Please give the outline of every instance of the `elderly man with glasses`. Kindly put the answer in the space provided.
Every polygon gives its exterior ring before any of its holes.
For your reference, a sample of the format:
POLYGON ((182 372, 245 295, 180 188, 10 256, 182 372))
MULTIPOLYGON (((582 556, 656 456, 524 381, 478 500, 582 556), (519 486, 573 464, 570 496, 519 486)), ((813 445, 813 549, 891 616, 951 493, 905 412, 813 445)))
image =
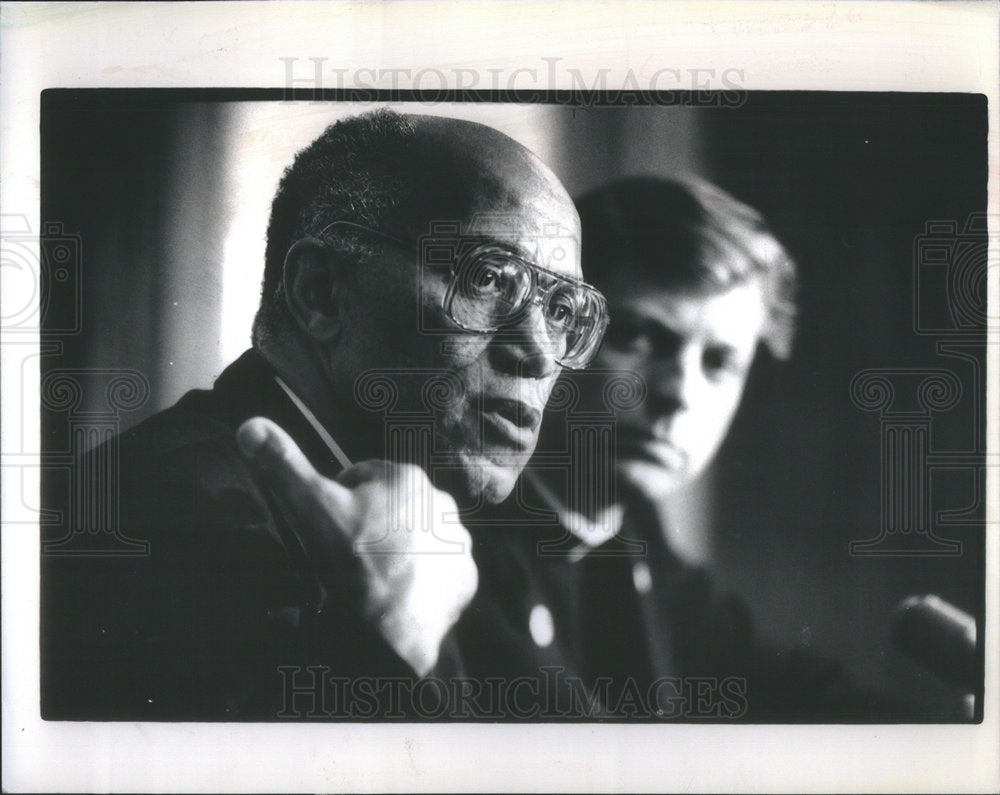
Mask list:
POLYGON ((213 719, 309 717, 402 717, 428 711, 426 693, 411 693, 413 682, 459 680, 467 673, 453 627, 477 590, 477 569, 460 513, 506 498, 534 449, 544 406, 562 368, 584 368, 596 353, 607 321, 604 299, 581 279, 579 222, 573 203, 553 174, 528 150, 491 128, 469 122, 380 111, 335 123, 298 155, 281 182, 271 210, 261 305, 253 328, 253 348, 224 372, 211 391, 196 391, 120 438, 121 530, 150 544, 145 558, 49 558, 43 561, 43 715, 54 718, 213 719))

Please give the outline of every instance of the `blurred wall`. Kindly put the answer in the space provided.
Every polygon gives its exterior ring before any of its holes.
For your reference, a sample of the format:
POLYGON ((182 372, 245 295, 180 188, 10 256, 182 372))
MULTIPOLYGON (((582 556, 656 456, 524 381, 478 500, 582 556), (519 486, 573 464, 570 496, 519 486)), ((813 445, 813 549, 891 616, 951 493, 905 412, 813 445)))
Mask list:
MULTIPOLYGON (((877 538, 884 497, 903 500, 907 483, 883 483, 890 451, 882 449, 883 418, 851 401, 851 378, 866 368, 948 369, 959 380, 959 399, 953 407, 930 414, 929 454, 985 461, 984 382, 971 361, 950 355, 943 346, 959 337, 982 359, 985 349, 985 234, 970 236, 959 258, 947 254, 933 267, 934 281, 918 246, 932 221, 953 225, 959 235, 973 214, 986 212, 986 98, 969 95, 805 94, 751 94, 741 109, 705 111, 702 132, 708 177, 763 212, 798 262, 801 278, 799 333, 793 359, 779 368, 764 360, 754 373, 742 410, 719 457, 710 501, 717 568, 735 589, 753 597, 758 619, 775 637, 841 652, 875 679, 885 679, 901 690, 937 686, 921 669, 907 664, 889 645, 888 614, 908 593, 936 593, 975 614, 982 601, 983 469, 945 464, 924 471, 928 482, 908 487, 926 491, 928 526, 944 538, 963 542, 962 554, 851 555, 850 542, 877 538), (922 333, 915 310, 928 300, 979 319, 958 329, 962 317, 938 317, 943 333, 922 333), (964 307, 956 303, 956 286, 965 291, 964 307)), ((920 412, 913 382, 899 374, 895 410, 920 412)), ((945 235, 942 251, 963 241, 945 235)))
MULTIPOLYGON (((61 362, 50 356, 45 368, 73 365, 95 368, 133 368, 150 383, 151 398, 137 410, 123 415, 126 426, 175 401, 190 385, 207 383, 219 369, 215 350, 220 337, 221 232, 230 221, 225 199, 229 151, 229 117, 224 106, 148 99, 141 102, 122 102, 116 93, 47 95, 43 103, 41 180, 42 218, 80 239, 79 307, 54 307, 54 313, 80 312, 78 334, 53 336, 64 351, 61 362)), ((104 394, 84 392, 82 411, 102 411, 104 394)))

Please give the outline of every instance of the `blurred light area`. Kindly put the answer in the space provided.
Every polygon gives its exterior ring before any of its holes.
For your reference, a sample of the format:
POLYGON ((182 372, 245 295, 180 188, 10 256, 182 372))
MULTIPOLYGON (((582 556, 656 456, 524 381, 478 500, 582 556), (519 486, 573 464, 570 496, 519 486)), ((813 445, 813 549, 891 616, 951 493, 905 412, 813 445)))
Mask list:
POLYGON ((166 201, 163 220, 169 245, 163 248, 164 272, 170 276, 162 281, 156 322, 160 330, 163 355, 158 358, 157 383, 161 386, 160 405, 171 405, 193 385, 207 387, 221 370, 216 342, 220 340, 219 308, 222 295, 219 228, 225 226, 229 208, 225 201, 225 162, 229 151, 226 108, 215 103, 189 103, 176 118, 176 126, 165 155, 171 167, 167 176, 166 201))
POLYGON ((700 131, 703 117, 699 109, 679 106, 666 109, 657 106, 617 107, 583 106, 558 108, 561 121, 560 139, 547 162, 575 198, 608 182, 630 176, 684 177, 704 174, 704 158, 700 131))
POLYGON ((709 564, 714 556, 714 538, 711 532, 713 521, 715 474, 711 467, 704 474, 678 492, 672 495, 662 508, 664 520, 662 524, 669 546, 682 559, 693 564, 709 564))

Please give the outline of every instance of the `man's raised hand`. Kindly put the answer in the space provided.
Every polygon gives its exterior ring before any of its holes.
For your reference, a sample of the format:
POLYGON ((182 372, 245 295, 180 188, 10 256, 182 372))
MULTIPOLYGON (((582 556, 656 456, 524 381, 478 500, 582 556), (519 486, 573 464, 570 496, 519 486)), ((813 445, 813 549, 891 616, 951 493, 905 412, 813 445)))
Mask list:
POLYGON ((246 421, 236 432, 240 448, 293 515, 301 542, 320 572, 338 570, 337 559, 348 547, 361 565, 365 591, 362 617, 374 623, 391 647, 421 675, 427 674, 437 662, 441 642, 475 593, 479 577, 471 553, 471 538, 458 518, 458 509, 451 496, 435 488, 421 467, 385 461, 366 461, 346 469, 335 481, 319 475, 292 439, 278 425, 260 416, 246 421))

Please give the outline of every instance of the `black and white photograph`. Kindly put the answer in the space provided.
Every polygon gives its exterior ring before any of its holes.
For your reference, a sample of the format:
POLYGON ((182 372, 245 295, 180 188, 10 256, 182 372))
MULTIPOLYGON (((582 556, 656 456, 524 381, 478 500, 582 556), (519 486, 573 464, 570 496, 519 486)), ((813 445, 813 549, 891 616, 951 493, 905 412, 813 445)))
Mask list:
POLYGON ((5 648, 10 644, 10 531, 35 534, 30 549, 33 637, 30 710, 40 734, 154 749, 156 784, 122 778, 104 761, 78 775, 21 765, 17 791, 34 778, 56 788, 259 789, 245 777, 226 779, 228 752, 251 770, 272 738, 331 760, 278 789, 553 788, 558 777, 470 780, 472 767, 508 740, 576 753, 575 788, 760 789, 762 778, 735 763, 728 785, 690 770, 671 781, 621 771, 625 759, 667 757, 693 745, 723 765, 728 744, 772 748, 779 790, 812 779, 791 745, 869 747, 856 764, 875 772, 880 742, 939 747, 909 779, 816 770, 817 789, 923 791, 941 764, 992 771, 982 735, 996 722, 995 665, 996 396, 995 93, 952 86, 760 86, 740 62, 628 58, 625 78, 544 49, 521 67, 463 68, 445 58, 418 71, 348 63, 322 50, 271 58, 274 79, 257 87, 230 78, 174 85, 48 83, 37 94, 36 208, 4 207, 4 377, 33 382, 35 420, 4 418, 5 648), (181 742, 219 749, 211 778, 169 778, 181 742), (382 771, 382 757, 409 753, 414 778, 382 771), (422 770, 411 749, 422 741, 441 760, 422 770))
POLYGON ((63 521, 43 527, 41 575, 42 716, 55 719, 202 720, 348 719, 905 721, 974 719, 983 676, 976 640, 983 602, 986 110, 982 96, 749 93, 680 95, 677 104, 616 107, 612 93, 554 103, 440 105, 379 103, 215 102, 155 93, 53 92, 42 97, 42 222, 52 263, 70 254, 41 330, 43 344, 77 324, 82 330, 42 363, 43 455, 69 454, 65 467, 43 469, 43 510, 63 521), (247 141, 273 163, 298 142, 268 207, 257 172, 247 141), (223 334, 240 348, 229 362, 216 347, 223 334), (240 326, 226 314, 256 309, 240 326))

